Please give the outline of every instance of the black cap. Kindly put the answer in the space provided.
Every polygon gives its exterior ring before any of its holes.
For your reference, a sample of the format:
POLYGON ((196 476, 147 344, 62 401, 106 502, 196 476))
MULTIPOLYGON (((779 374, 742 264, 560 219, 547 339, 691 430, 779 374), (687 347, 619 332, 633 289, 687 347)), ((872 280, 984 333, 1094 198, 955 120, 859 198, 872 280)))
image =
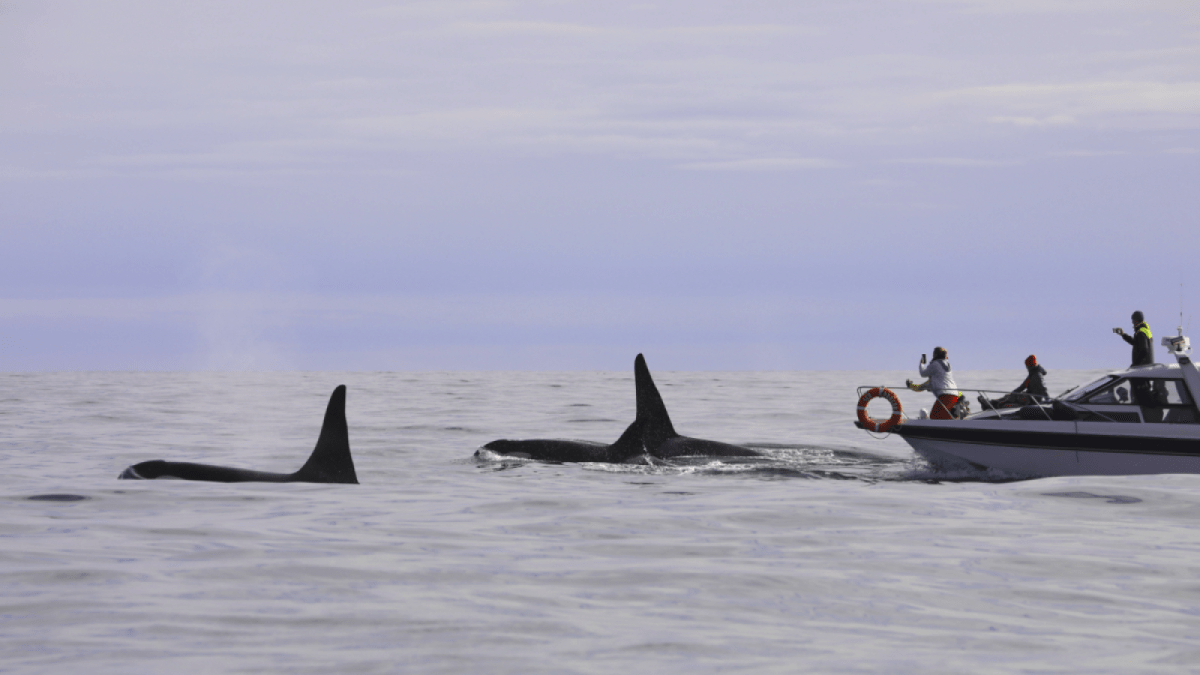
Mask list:
POLYGON ((1131 320, 1135 325, 1144 322, 1144 314, 1140 311, 1134 311, 1131 316, 1131 320))

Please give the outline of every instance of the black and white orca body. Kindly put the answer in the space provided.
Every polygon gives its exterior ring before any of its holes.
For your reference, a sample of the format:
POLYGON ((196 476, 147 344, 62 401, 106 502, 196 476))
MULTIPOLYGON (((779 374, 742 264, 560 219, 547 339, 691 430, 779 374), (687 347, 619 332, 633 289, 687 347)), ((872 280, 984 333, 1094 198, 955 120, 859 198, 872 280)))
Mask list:
MULTIPOLYGON (((586 441, 551 439, 509 440, 505 439, 493 441, 483 446, 484 449, 503 456, 554 462, 588 462, 621 463, 640 457, 645 454, 640 437, 640 424, 636 421, 631 424, 617 441, 610 445, 586 441)), ((478 450, 476 456, 482 456, 478 450)))
POLYGON ((635 360, 635 379, 637 406, 636 418, 617 441, 610 445, 580 441, 545 439, 521 440, 499 440, 488 443, 482 448, 500 455, 555 462, 593 462, 624 463, 649 457, 663 459, 686 456, 732 457, 745 456, 761 456, 758 452, 740 446, 682 436, 676 433, 661 397, 651 377, 643 355, 639 354, 635 360))
POLYGON ((297 482, 358 484, 350 450, 345 412, 346 387, 342 384, 334 390, 327 407, 323 425, 316 446, 308 460, 301 469, 292 474, 274 473, 202 464, 156 460, 142 462, 126 468, 120 475, 120 479, 144 479, 173 478, 187 480, 219 482, 297 482))

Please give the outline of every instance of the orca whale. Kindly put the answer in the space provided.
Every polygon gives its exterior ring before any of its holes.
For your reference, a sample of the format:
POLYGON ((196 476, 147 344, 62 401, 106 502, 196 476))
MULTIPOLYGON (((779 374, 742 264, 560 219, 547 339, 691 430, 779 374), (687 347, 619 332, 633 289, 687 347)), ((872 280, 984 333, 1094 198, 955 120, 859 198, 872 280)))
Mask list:
POLYGON ((187 480, 221 482, 298 482, 358 484, 350 450, 345 410, 346 386, 341 384, 333 392, 328 404, 322 428, 315 448, 306 463, 296 472, 289 474, 266 472, 202 464, 156 460, 142 462, 126 468, 120 475, 119 479, 143 479, 174 478, 187 480))
POLYGON ((610 445, 589 442, 549 439, 515 440, 502 439, 488 443, 482 448, 501 455, 553 462, 595 462, 622 463, 645 456, 663 459, 685 456, 711 456, 715 457, 760 456, 759 452, 735 445, 681 436, 675 431, 666 408, 650 374, 642 354, 638 354, 635 360, 636 417, 618 440, 610 445))

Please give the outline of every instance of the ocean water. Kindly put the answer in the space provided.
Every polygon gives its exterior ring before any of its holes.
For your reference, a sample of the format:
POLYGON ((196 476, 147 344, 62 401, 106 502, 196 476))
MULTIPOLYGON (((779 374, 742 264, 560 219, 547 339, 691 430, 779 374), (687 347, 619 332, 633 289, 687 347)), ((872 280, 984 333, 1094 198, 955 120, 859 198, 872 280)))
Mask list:
MULTIPOLYGON (((473 456, 478 446, 497 438, 560 437, 612 442, 634 416, 633 372, 623 373, 70 373, 0 375, 0 673, 715 673, 1185 672, 1200 668, 1200 475, 1027 479, 993 474, 941 475, 920 463, 897 437, 874 437, 853 427, 857 385, 901 384, 909 372, 654 373, 680 433, 763 448, 765 458, 724 462, 703 459, 651 465, 553 464, 473 456), (347 384, 351 444, 361 485, 241 484, 116 480, 124 466, 157 457, 286 472, 299 468, 315 443, 328 395, 337 384, 347 384)), ((1016 372, 955 373, 963 387, 1009 389, 1024 377, 1016 372)), ((1054 394, 1097 373, 1051 372, 1054 394)), ((928 394, 901 393, 910 413, 933 400, 928 394)))

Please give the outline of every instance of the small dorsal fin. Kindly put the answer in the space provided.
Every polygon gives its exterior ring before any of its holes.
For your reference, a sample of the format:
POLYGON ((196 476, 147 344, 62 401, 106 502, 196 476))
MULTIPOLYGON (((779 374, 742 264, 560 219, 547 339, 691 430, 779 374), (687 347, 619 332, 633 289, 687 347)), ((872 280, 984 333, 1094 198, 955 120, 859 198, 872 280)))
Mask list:
POLYGON ((346 389, 345 385, 340 385, 334 390, 329 401, 320 435, 315 448, 305 465, 294 475, 296 479, 310 482, 333 483, 358 483, 349 445, 345 407, 346 389))
POLYGON ((635 419, 622 434, 620 438, 607 448, 607 461, 613 463, 619 463, 631 458, 636 457, 645 453, 645 449, 641 431, 641 421, 635 419))
POLYGON ((664 442, 677 436, 661 397, 654 383, 642 354, 638 354, 635 360, 635 374, 637 417, 636 421, 641 423, 642 438, 645 449, 651 453, 664 442))

